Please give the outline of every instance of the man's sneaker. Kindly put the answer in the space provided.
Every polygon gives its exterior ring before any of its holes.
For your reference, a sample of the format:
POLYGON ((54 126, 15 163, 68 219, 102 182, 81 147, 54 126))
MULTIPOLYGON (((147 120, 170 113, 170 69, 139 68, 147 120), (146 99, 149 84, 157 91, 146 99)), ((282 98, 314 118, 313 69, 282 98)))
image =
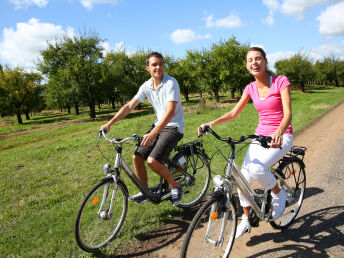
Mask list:
POLYGON ((238 238, 245 234, 246 232, 250 232, 251 228, 250 223, 249 225, 248 217, 243 214, 242 216, 242 220, 240 224, 237 226, 235 238, 238 238))
POLYGON ((279 193, 277 194, 271 193, 273 199, 272 202, 273 208, 272 217, 275 219, 279 218, 282 215, 285 208, 286 203, 287 195, 284 189, 281 189, 279 193))
POLYGON ((129 197, 128 200, 128 201, 132 202, 136 202, 141 203, 148 199, 146 196, 145 196, 140 192, 134 195, 129 197))
POLYGON ((182 187, 181 185, 177 188, 171 188, 171 194, 172 192, 171 199, 173 206, 175 206, 179 204, 182 196, 182 187))

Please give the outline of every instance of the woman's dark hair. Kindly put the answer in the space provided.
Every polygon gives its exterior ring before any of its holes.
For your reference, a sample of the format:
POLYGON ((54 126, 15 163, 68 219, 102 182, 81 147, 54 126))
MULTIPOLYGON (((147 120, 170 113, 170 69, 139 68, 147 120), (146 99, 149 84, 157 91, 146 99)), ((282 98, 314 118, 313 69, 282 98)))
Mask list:
POLYGON ((262 48, 258 47, 250 47, 247 52, 246 54, 246 58, 245 61, 247 60, 247 56, 250 51, 257 51, 261 53, 265 60, 267 60, 266 54, 264 50, 262 48))
POLYGON ((149 53, 149 54, 146 59, 146 66, 149 66, 149 60, 152 56, 153 57, 159 58, 164 62, 163 56, 158 52, 153 52, 149 53))

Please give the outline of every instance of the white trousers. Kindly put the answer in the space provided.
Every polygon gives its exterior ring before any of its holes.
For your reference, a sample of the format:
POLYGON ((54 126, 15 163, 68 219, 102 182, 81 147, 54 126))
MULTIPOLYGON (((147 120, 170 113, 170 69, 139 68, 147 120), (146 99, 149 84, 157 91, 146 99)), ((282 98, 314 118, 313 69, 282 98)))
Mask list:
MULTIPOLYGON (((253 179, 258 181, 264 188, 266 190, 272 189, 276 184, 276 179, 273 174, 269 171, 267 169, 274 165, 278 161, 290 150, 293 145, 293 135, 289 134, 283 134, 283 140, 282 149, 278 148, 264 148, 258 144, 250 144, 250 145, 247 151, 242 165, 241 172, 250 185, 253 179)), ((247 207, 251 206, 240 190, 238 188, 238 193, 240 201, 241 207, 247 207)))

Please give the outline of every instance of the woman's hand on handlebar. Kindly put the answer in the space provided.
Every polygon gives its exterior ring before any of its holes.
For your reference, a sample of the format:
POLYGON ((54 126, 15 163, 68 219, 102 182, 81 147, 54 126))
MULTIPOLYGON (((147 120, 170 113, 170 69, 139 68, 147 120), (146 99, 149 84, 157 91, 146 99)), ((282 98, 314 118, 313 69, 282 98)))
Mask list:
POLYGON ((101 131, 104 131, 105 133, 109 132, 111 126, 107 123, 107 124, 104 125, 100 127, 99 131, 99 135, 102 136, 101 131))
POLYGON ((203 134, 204 132, 201 130, 203 129, 207 126, 210 126, 208 127, 213 128, 213 126, 211 122, 209 123, 201 124, 198 128, 198 134, 199 136, 203 134))
POLYGON ((272 138, 270 147, 273 148, 280 148, 283 142, 283 135, 282 135, 278 133, 273 133, 275 134, 271 135, 271 139, 272 138))

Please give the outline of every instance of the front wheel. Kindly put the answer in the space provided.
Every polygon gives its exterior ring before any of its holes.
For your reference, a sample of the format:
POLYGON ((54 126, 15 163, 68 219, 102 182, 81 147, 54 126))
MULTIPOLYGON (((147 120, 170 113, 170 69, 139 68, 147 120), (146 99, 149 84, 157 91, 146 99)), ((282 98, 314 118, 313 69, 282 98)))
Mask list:
POLYGON ((199 203, 206 194, 210 183, 211 174, 209 162, 203 153, 195 153, 191 155, 184 154, 183 152, 179 152, 171 159, 176 163, 183 169, 187 172, 187 174, 177 169, 173 168, 171 170, 173 176, 178 183, 182 185, 183 194, 180 202, 177 206, 181 208, 191 207, 199 203))
POLYGON ((180 257, 228 257, 232 248, 235 238, 235 236, 237 221, 235 206, 231 200, 226 206, 227 198, 223 195, 211 199, 204 203, 194 217, 188 229, 183 243, 180 257))
POLYGON ((270 222, 271 226, 277 229, 286 229, 292 224, 296 217, 301 207, 304 197, 306 186, 306 177, 304 168, 304 164, 299 158, 293 158, 295 159, 285 161, 281 164, 279 169, 279 173, 284 179, 282 180, 278 179, 279 185, 280 183, 280 188, 285 190, 287 194, 286 207, 281 217, 275 220, 270 222))
POLYGON ((122 181, 118 180, 116 184, 114 184, 113 178, 105 178, 89 192, 83 201, 77 213, 74 230, 75 234, 75 238, 77 243, 81 249, 87 252, 94 252, 103 247, 115 238, 123 224, 126 216, 128 205, 128 191, 125 185, 122 181))

